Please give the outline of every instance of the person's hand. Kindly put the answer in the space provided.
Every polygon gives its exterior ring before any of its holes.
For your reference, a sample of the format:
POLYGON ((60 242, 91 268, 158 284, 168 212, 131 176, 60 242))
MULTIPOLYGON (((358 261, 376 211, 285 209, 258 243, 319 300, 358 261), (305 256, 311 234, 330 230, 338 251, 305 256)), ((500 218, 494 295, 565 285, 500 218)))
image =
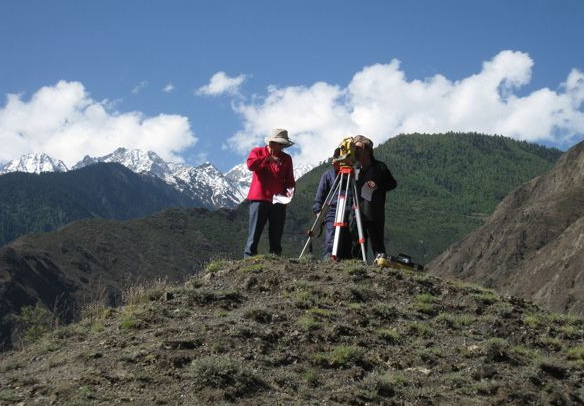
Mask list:
POLYGON ((377 187, 376 183, 373 181, 368 181, 367 183, 369 188, 374 189, 378 188, 377 187))
POLYGON ((274 162, 279 165, 281 164, 281 162, 280 158, 276 156, 271 154, 270 156, 269 154, 266 160, 267 163, 274 162))

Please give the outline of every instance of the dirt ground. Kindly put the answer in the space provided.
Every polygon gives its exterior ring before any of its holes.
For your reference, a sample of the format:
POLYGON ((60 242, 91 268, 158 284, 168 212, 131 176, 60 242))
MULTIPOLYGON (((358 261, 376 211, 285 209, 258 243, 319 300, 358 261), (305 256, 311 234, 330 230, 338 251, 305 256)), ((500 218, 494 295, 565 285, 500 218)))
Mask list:
POLYGON ((176 287, 159 282, 147 287, 136 286, 127 292, 125 306, 113 309, 97 305, 87 307, 82 321, 56 330, 21 350, 0 355, 0 405, 375 405, 584 405, 584 323, 580 318, 548 313, 520 299, 500 297, 492 291, 473 285, 445 281, 421 272, 373 267, 352 261, 336 263, 263 257, 237 261, 215 261, 208 264, 205 272, 176 287))

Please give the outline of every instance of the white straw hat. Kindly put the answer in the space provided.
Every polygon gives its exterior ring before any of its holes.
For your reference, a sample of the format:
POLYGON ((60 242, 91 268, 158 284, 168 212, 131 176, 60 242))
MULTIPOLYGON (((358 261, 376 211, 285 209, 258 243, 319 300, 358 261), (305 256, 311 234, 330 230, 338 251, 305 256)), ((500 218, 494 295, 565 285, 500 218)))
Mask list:
POLYGON ((265 141, 267 145, 271 142, 275 142, 283 145, 286 147, 292 146, 295 143, 288 139, 288 134, 287 130, 283 129, 274 129, 271 134, 271 135, 265 138, 265 141))

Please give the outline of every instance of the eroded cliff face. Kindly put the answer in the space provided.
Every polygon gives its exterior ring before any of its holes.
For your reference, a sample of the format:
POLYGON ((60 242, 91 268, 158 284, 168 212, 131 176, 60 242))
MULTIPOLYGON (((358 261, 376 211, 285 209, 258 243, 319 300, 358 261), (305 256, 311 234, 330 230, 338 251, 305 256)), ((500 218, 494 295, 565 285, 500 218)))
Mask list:
POLYGON ((565 153, 550 172, 534 179, 515 190, 502 201, 488 221, 481 227, 449 248, 427 266, 435 274, 481 283, 505 293, 518 295, 537 302, 551 310, 584 314, 584 142, 575 146, 565 153))

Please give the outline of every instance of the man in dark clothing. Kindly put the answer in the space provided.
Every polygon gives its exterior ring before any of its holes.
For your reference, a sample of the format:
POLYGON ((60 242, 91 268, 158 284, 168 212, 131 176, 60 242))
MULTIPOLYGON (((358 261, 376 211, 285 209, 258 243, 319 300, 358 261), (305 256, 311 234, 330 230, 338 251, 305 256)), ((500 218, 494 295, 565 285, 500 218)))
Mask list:
MULTIPOLYGON (((356 170, 357 174, 356 188, 359 194, 359 200, 362 218, 364 236, 366 240, 370 241, 373 253, 375 257, 381 254, 386 255, 384 240, 385 208, 386 193, 396 187, 397 183, 387 166, 382 162, 375 159, 373 155, 373 143, 369 138, 359 135, 353 138, 355 149, 355 155, 359 164, 356 170)), ((354 245, 353 249, 354 255, 359 248, 359 245, 354 245)))
MULTIPOLYGON (((338 147, 333 156, 333 167, 326 171, 321 177, 314 201, 313 210, 314 214, 318 215, 322 209, 326 199, 333 186, 339 172, 339 165, 334 160, 339 157, 340 152, 338 147)), ((335 229, 334 225, 335 221, 335 215, 337 210, 338 192, 336 192, 330 201, 329 208, 325 215, 323 222, 324 233, 323 250, 323 258, 326 259, 330 258, 333 250, 334 237, 335 229)), ((336 255, 337 259, 351 258, 351 237, 348 227, 341 227, 339 239, 339 244, 336 255)), ((348 225, 348 217, 352 202, 352 190, 348 190, 350 195, 346 196, 347 202, 345 209, 345 218, 348 225)), ((341 193, 345 195, 346 187, 346 180, 341 186, 341 193)))

